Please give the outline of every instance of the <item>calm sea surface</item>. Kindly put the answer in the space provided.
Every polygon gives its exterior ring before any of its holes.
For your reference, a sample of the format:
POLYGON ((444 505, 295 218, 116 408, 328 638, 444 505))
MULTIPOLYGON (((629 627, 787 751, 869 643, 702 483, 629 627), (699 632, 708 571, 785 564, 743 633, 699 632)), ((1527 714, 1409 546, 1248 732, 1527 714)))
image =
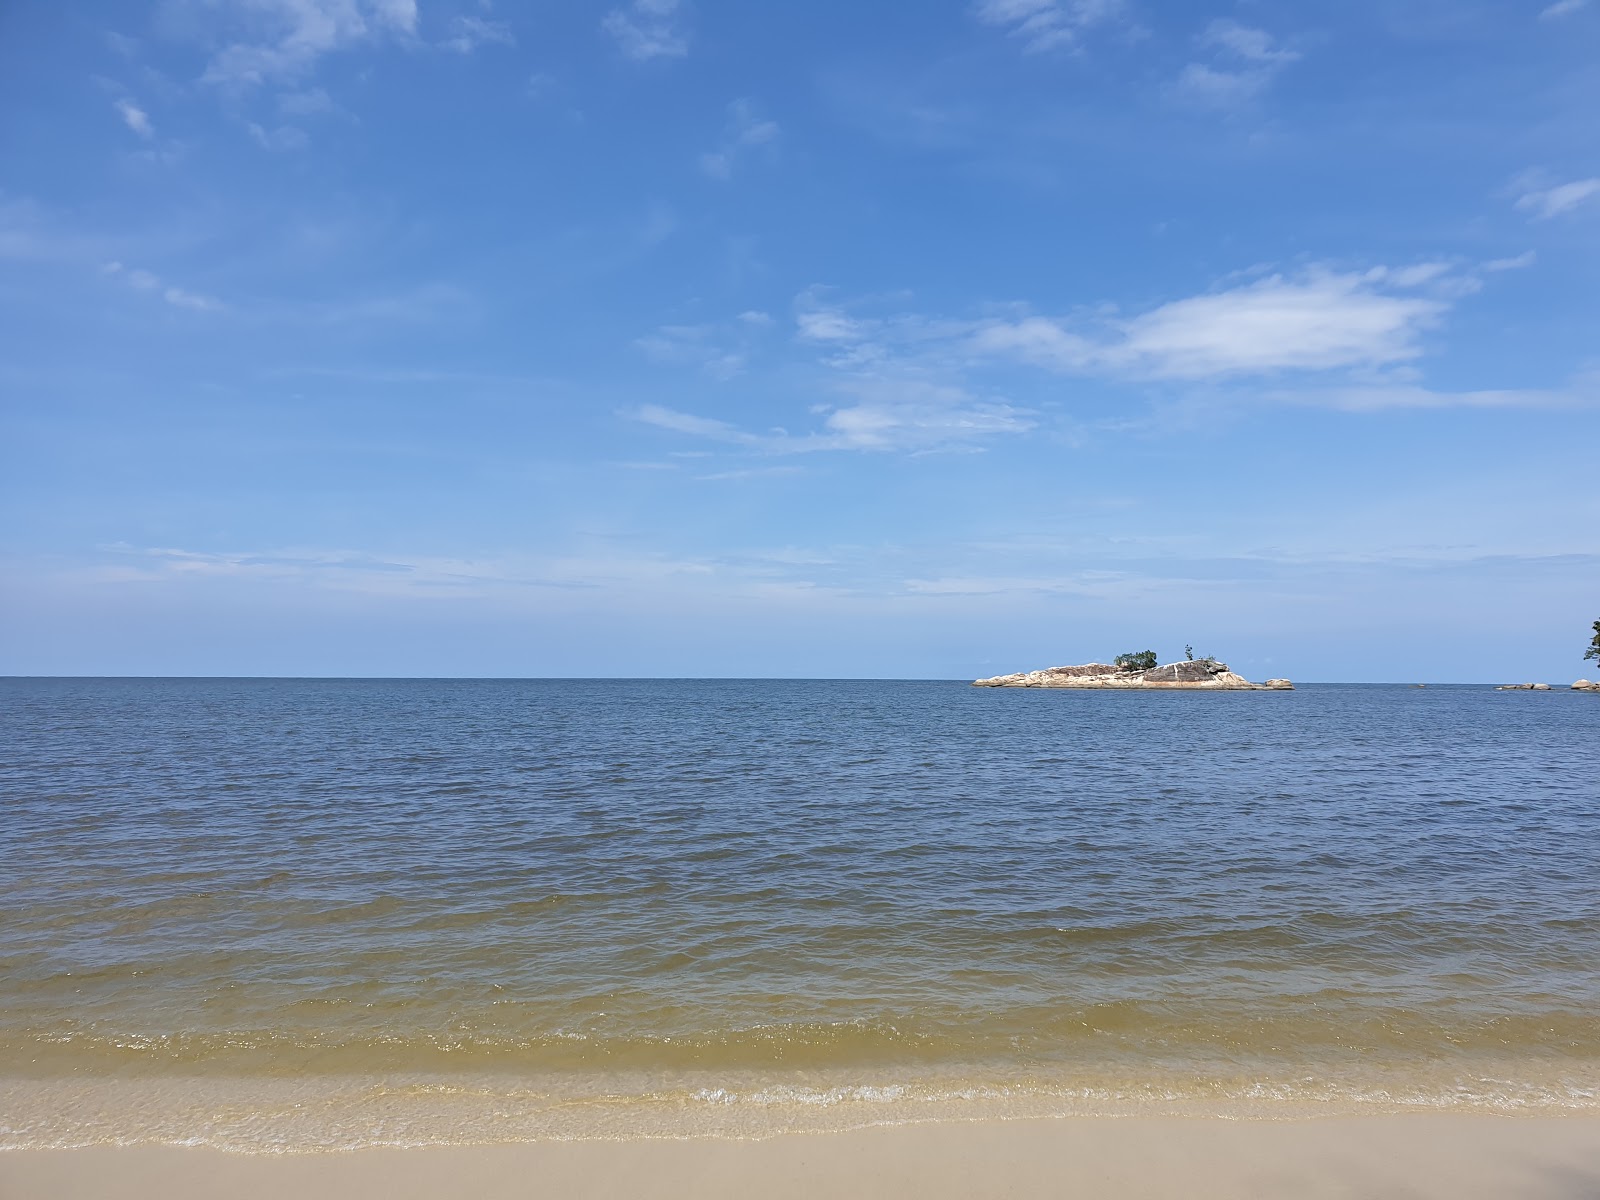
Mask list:
POLYGON ((1284 1114, 1420 1107, 1600 1111, 1600 696, 1449 687, 1307 686, 1290 693, 1136 693, 973 689, 959 682, 59 680, 0 681, 0 1146, 165 1140, 254 1148, 706 1132, 739 1134, 965 1113, 1184 1111, 1284 1114))

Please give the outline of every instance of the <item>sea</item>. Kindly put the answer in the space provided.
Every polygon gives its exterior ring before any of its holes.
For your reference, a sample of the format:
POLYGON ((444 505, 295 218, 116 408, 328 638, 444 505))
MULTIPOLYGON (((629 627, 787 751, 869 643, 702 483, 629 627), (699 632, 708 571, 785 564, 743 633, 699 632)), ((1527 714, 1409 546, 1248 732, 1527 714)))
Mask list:
POLYGON ((1600 1114, 1600 695, 1455 686, 1302 685, 1292 692, 977 690, 963 681, 661 680, 25 679, 0 679, 0 1148, 189 1143, 256 1152, 590 1138, 738 1137, 927 1120, 1164 1113, 1260 1119, 1407 1111, 1600 1114))

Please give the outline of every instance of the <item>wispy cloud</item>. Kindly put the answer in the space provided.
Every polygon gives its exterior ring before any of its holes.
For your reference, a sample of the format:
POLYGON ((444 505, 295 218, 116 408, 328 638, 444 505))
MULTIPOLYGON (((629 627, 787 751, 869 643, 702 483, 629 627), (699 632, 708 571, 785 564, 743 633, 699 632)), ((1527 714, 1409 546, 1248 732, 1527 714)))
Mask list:
POLYGON ((841 381, 834 390, 851 398, 842 403, 818 403, 811 412, 821 418, 816 429, 795 433, 782 428, 759 434, 722 420, 698 416, 657 405, 642 405, 624 415, 656 427, 769 454, 792 454, 831 451, 920 452, 975 446, 995 436, 1024 433, 1035 427, 1034 414, 1003 402, 978 398, 962 387, 901 378, 858 378, 841 381))
POLYGON ((762 443, 763 436, 744 431, 728 422, 686 413, 656 404, 645 404, 628 411, 624 415, 644 423, 675 432, 687 434, 719 442, 754 446, 762 443))
MULTIPOLYGON (((1455 264, 1426 262, 1356 271, 1311 267, 1292 274, 1272 274, 1126 315, 1102 305, 1065 318, 1019 311, 1004 315, 956 318, 910 313, 870 317, 811 288, 796 300, 795 343, 812 349, 825 371, 820 395, 841 397, 813 404, 810 429, 757 432, 733 423, 650 405, 629 414, 648 424, 762 453, 798 453, 829 450, 910 452, 980 446, 993 437, 1026 433, 1038 426, 1038 413, 973 387, 966 379, 987 368, 1019 363, 1054 373, 1121 381, 1219 386, 1241 380, 1296 376, 1304 382, 1251 397, 1356 411, 1385 408, 1520 407, 1571 405, 1571 390, 1431 391, 1418 382, 1411 364, 1424 355, 1423 336, 1441 324, 1454 302, 1482 287, 1478 272, 1455 264)), ((659 354, 705 354, 699 327, 655 348, 659 354)), ((1481 272, 1527 265, 1520 259, 1485 265, 1481 272)))
POLYGON ((1301 57, 1299 52, 1283 47, 1267 32, 1229 20, 1211 22, 1198 43, 1213 54, 1209 62, 1191 62, 1180 73, 1174 85, 1175 94, 1184 101, 1212 108, 1232 108, 1253 99, 1266 89, 1283 69, 1301 57))
POLYGON ((241 89, 273 81, 293 80, 306 74, 323 55, 386 35, 410 36, 416 33, 418 15, 415 0, 222 0, 218 7, 224 19, 243 28, 243 35, 229 42, 212 57, 202 77, 204 82, 241 89))
POLYGON ((700 164, 705 173, 715 179, 726 181, 731 178, 736 161, 746 152, 759 147, 773 145, 780 133, 777 122, 762 118, 750 100, 740 99, 729 104, 727 120, 720 145, 716 150, 701 155, 700 164))
POLYGON ((1556 0, 1556 2, 1543 9, 1539 15, 1542 20, 1552 20, 1562 18, 1587 7, 1589 0, 1556 0))
POLYGON ((1515 207, 1519 210, 1530 213, 1535 220, 1545 220, 1567 213, 1591 201, 1600 196, 1600 176, 1572 181, 1547 187, 1536 187, 1526 191, 1516 200, 1515 207))
MULTIPOLYGON (((243 586, 281 596, 352 593, 374 601, 387 598, 423 602, 491 601, 515 608, 578 605, 589 611, 597 604, 627 609, 647 604, 654 613, 664 604, 687 604, 703 612, 705 602, 818 600, 843 596, 848 591, 821 581, 842 572, 831 556, 793 549, 735 552, 702 556, 666 553, 621 553, 610 547, 580 543, 568 552, 532 553, 497 552, 458 557, 424 554, 376 554, 358 550, 311 548, 212 551, 177 547, 101 546, 97 558, 71 572, 79 581, 103 587, 214 589, 243 586)), ((707 479, 742 480, 799 473, 798 466, 774 466, 701 477, 707 479)))
POLYGON ((132 289, 157 296, 169 305, 193 311, 210 312, 221 311, 225 306, 215 298, 165 283, 155 273, 142 269, 125 267, 121 262, 113 261, 105 264, 102 270, 106 276, 119 279, 132 289))
POLYGON ((320 87, 282 93, 277 100, 279 112, 286 116, 301 117, 337 113, 342 111, 326 91, 320 87))
POLYGON ((1572 409, 1600 407, 1600 386, 1580 379, 1569 387, 1554 389, 1488 389, 1468 391, 1442 391, 1415 385, 1356 385, 1277 392, 1269 398, 1285 404, 1318 406, 1350 412, 1372 412, 1397 409, 1572 409))
POLYGON ((1043 315, 1015 305, 1004 316, 934 317, 913 312, 873 318, 823 300, 814 290, 803 295, 796 314, 798 337, 826 349, 832 366, 862 370, 907 355, 947 371, 978 361, 1011 360, 1058 372, 1136 379, 1211 380, 1294 371, 1311 372, 1383 367, 1420 357, 1423 333, 1438 324, 1454 301, 1482 286, 1476 272, 1444 263, 1427 262, 1357 271, 1312 266, 1291 274, 1274 273, 1126 315, 1107 305, 1091 306, 1068 316, 1043 315))
POLYGON ((131 101, 126 98, 115 101, 114 107, 128 128, 141 137, 147 139, 154 138, 154 130, 147 113, 131 101))
POLYGON ((1450 304, 1439 288, 1447 273, 1438 263, 1400 269, 1378 268, 1360 273, 1313 269, 1295 276, 1273 275, 1243 285, 1167 303, 1137 316, 1095 323, 1032 316, 984 323, 972 334, 971 346, 980 353, 1009 356, 1052 370, 1128 374, 1140 377, 1196 380, 1291 371, 1317 371, 1389 365, 1421 356, 1421 334, 1438 323, 1450 304))
POLYGON ((742 323, 738 325, 701 324, 697 325, 665 325, 635 341, 635 346, 654 362, 664 365, 693 367, 718 380, 726 381, 741 373, 749 359, 751 343, 750 327, 742 323))
MULTIPOLYGON (((649 424, 767 454, 830 450, 919 451, 981 446, 989 438, 1029 432, 1038 426, 1039 414, 968 382, 987 371, 1019 365, 1118 383, 1167 384, 1214 407, 1266 401, 1360 411, 1400 408, 1567 407, 1589 403, 1582 387, 1444 392, 1425 387, 1414 364, 1424 356, 1426 334, 1440 326, 1455 303, 1481 289, 1485 274, 1528 266, 1527 255, 1473 266, 1433 261, 1352 271, 1322 266, 1265 275, 1127 314, 1103 304, 1066 316, 1043 315, 1015 305, 998 315, 952 317, 910 312, 870 315, 871 304, 830 299, 821 289, 809 289, 796 299, 794 345, 815 355, 821 374, 811 427, 760 432, 723 420, 648 405, 630 414, 649 424), (1255 380, 1246 394, 1231 386, 1255 380)), ((675 330, 675 339, 654 347, 660 355, 711 361, 709 346, 726 345, 702 326, 675 330)))
POLYGON ((442 43, 445 48, 464 55, 471 53, 481 46, 493 44, 515 47, 516 39, 508 23, 476 16, 468 15, 455 17, 452 23, 452 36, 442 43))
POLYGON ((1537 260, 1536 252, 1530 250, 1515 256, 1491 260, 1484 263, 1482 269, 1486 272, 1495 273, 1510 270, 1524 269, 1533 265, 1537 260))
POLYGON ((162 289, 162 297, 167 303, 177 307, 206 312, 217 311, 223 307, 220 300, 173 286, 168 286, 162 289))
POLYGON ((271 129, 267 129, 258 123, 250 122, 247 127, 252 139, 262 148, 270 151, 281 152, 304 149, 309 143, 309 138, 305 131, 293 125, 284 125, 271 129))
POLYGON ((1069 48, 1077 44, 1084 31, 1107 22, 1120 13, 1122 6, 1121 0, 980 0, 974 11, 979 21, 1004 29, 1022 42, 1029 52, 1039 52, 1069 48))
POLYGON ((345 298, 324 300, 313 303, 286 304, 262 315, 287 322, 327 326, 357 325, 398 326, 427 324, 461 319, 474 309, 473 296, 456 285, 440 282, 425 282, 401 289, 364 293, 345 298))
POLYGON ((683 26, 680 0, 634 0, 630 5, 610 11, 602 20, 600 28, 614 39, 624 56, 637 61, 686 56, 690 40, 683 26))
POLYGON ((792 476, 804 473, 801 467, 784 465, 735 469, 698 475, 694 478, 703 481, 745 481, 757 479, 792 476))

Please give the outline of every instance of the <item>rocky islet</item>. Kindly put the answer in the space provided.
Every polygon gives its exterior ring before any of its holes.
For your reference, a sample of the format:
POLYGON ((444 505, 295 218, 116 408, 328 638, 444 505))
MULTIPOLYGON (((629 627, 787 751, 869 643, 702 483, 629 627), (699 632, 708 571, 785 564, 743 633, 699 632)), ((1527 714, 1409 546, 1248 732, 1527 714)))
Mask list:
POLYGON ((1233 672, 1225 664, 1212 658, 1173 662, 1142 671, 1124 669, 1113 664, 1095 663, 1053 667, 975 680, 973 686, 984 687, 1067 688, 1121 690, 1293 690, 1293 684, 1288 679, 1271 679, 1259 685, 1233 672))

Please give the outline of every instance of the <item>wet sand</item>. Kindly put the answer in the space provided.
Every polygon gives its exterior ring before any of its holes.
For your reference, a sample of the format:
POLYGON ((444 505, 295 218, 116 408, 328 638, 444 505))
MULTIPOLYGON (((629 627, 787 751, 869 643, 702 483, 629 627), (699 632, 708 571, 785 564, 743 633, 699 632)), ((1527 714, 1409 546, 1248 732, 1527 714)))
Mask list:
POLYGON ((361 1196, 398 1200, 428 1197, 620 1197, 682 1200, 757 1195, 772 1200, 806 1197, 1180 1197, 1195 1200, 1247 1197, 1561 1198, 1600 1198, 1600 1118, 1403 1115, 1279 1121, 1172 1118, 1070 1118, 1049 1120, 945 1122, 743 1141, 711 1139, 592 1141, 258 1155, 177 1146, 0 1152, 0 1196, 7 1200, 186 1200, 227 1196, 242 1200, 315 1200, 361 1196))

